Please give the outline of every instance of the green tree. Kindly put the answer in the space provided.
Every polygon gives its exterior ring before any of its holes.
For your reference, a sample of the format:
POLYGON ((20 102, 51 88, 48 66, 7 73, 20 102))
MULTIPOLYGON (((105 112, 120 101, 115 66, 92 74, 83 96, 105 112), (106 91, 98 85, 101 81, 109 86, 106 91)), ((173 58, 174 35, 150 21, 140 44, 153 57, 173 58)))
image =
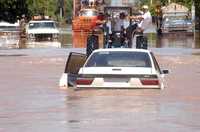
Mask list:
MULTIPOLYGON (((194 0, 195 8, 195 13, 196 19, 195 17, 196 21, 196 29, 200 29, 200 21, 199 23, 200 19, 200 4, 199 0, 194 0)), ((199 35, 200 37, 200 34, 199 35)))
POLYGON ((172 0, 172 2, 178 3, 183 5, 187 7, 187 8, 191 10, 191 8, 193 0, 172 0))
POLYGON ((43 0, 28 0, 25 2, 27 2, 29 13, 29 15, 38 15, 38 14, 51 16, 54 17, 56 16, 56 11, 58 7, 57 5, 57 1, 53 0, 47 0, 49 1, 43 0))
POLYGON ((72 17, 73 13, 72 15, 73 11, 73 0, 65 0, 65 10, 66 14, 65 12, 66 16, 71 17, 72 17))
POLYGON ((22 14, 27 14, 28 11, 27 6, 25 0, 0 0, 0 21, 4 20, 2 21, 14 22, 22 16, 22 14))

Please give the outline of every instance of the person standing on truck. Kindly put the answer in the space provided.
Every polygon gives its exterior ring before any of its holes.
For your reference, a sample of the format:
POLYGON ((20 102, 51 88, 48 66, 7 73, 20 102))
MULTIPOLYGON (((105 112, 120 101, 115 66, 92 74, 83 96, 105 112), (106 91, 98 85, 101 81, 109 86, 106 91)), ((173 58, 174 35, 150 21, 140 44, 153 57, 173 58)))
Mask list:
POLYGON ((116 17, 115 24, 114 31, 121 31, 122 27, 125 29, 129 26, 129 20, 127 20, 126 15, 124 12, 120 12, 122 13, 119 13, 119 17, 117 19, 116 17))
MULTIPOLYGON (((134 36, 136 32, 137 33, 135 37, 133 38, 136 40, 132 40, 137 42, 133 44, 137 44, 136 45, 135 47, 138 48, 147 49, 148 45, 148 39, 146 35, 147 32, 148 34, 148 30, 151 28, 152 24, 152 19, 151 14, 147 5, 143 5, 142 7, 142 11, 143 11, 142 15, 136 16, 131 16, 130 19, 132 19, 136 21, 136 23, 138 23, 136 26, 137 27, 136 30, 132 30, 135 31, 134 36), (139 23, 138 22, 139 19, 139 23)), ((133 28, 135 25, 132 25, 133 28)), ((133 47, 135 46, 131 46, 133 47)))
POLYGON ((157 29, 157 33, 160 34, 162 33, 161 26, 162 28, 162 16, 163 16, 162 12, 161 5, 156 5, 155 14, 156 12, 156 23, 157 29))
POLYGON ((149 28, 151 27, 152 23, 152 18, 151 14, 147 5, 143 5, 142 8, 143 14, 139 16, 131 16, 130 18, 134 20, 140 20, 140 23, 138 25, 138 32, 146 33, 149 28))
POLYGON ((151 27, 152 23, 152 18, 151 14, 147 5, 145 5, 142 7, 143 15, 142 14, 139 18, 141 21, 138 26, 139 26, 140 30, 144 33, 146 33, 147 30, 151 27))

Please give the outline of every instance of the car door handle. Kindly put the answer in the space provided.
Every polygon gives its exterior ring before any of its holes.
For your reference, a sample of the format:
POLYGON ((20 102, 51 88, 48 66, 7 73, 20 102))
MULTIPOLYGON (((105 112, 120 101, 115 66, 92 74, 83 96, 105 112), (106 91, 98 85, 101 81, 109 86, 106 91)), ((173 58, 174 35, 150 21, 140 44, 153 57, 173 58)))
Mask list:
POLYGON ((121 71, 123 69, 117 68, 113 69, 111 70, 113 71, 121 71))

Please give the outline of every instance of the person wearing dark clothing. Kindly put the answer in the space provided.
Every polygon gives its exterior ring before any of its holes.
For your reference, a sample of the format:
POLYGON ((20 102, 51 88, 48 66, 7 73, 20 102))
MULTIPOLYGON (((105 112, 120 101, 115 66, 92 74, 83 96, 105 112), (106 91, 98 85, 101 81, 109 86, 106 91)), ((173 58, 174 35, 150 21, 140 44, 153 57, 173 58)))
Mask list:
POLYGON ((162 33, 161 26, 162 28, 162 17, 163 13, 162 15, 162 10, 160 5, 157 5, 155 10, 156 16, 156 23, 157 29, 157 33, 160 34, 162 33))

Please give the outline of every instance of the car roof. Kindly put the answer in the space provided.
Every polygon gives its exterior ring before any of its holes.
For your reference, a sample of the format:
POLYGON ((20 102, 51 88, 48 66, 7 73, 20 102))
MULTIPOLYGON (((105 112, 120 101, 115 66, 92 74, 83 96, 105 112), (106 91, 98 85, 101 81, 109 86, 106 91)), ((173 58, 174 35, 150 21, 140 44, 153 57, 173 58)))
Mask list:
POLYGON ((130 52, 139 52, 150 53, 151 51, 143 49, 139 49, 125 48, 110 48, 106 49, 98 49, 93 51, 94 53, 97 52, 109 51, 113 52, 111 51, 117 51, 130 52))
POLYGON ((11 23, 3 21, 0 21, 0 26, 2 26, 3 28, 3 26, 7 27, 12 26, 19 26, 19 23, 15 22, 16 23, 11 23))

